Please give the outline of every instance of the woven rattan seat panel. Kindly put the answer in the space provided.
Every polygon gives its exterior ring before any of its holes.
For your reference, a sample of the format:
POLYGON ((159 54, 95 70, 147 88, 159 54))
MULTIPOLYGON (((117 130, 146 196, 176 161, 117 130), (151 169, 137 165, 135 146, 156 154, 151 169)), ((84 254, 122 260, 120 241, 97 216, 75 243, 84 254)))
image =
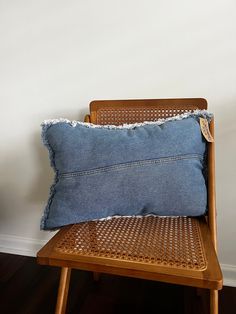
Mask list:
POLYGON ((154 121, 158 119, 171 117, 185 112, 194 111, 190 109, 174 109, 158 108, 152 107, 154 108, 141 108, 135 107, 133 108, 105 108, 97 110, 97 123, 102 125, 106 124, 110 124, 117 125, 127 123, 136 123, 147 121, 154 121))
POLYGON ((148 216, 144 217, 124 217, 114 218, 107 220, 87 222, 73 225, 59 241, 54 249, 60 253, 80 256, 98 257, 142 263, 148 263, 154 265, 162 265, 167 267, 196 270, 204 270, 206 267, 206 260, 200 230, 198 219, 183 217, 163 217, 148 216))

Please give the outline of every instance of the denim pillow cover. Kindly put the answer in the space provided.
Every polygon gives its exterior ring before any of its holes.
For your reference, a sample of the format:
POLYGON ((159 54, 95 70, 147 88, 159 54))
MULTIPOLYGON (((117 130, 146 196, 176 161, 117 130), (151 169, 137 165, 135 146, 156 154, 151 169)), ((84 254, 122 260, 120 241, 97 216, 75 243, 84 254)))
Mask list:
POLYGON ((198 216, 205 213, 207 206, 207 193, 204 173, 204 162, 206 150, 206 142, 202 135, 199 123, 199 117, 205 117, 209 122, 212 116, 205 110, 193 112, 151 122, 120 126, 98 125, 63 119, 43 121, 42 126, 42 138, 49 151, 51 164, 55 171, 55 181, 51 188, 49 199, 41 221, 41 229, 47 230, 55 229, 68 224, 97 219, 118 215, 126 216, 151 214, 169 216, 198 216))

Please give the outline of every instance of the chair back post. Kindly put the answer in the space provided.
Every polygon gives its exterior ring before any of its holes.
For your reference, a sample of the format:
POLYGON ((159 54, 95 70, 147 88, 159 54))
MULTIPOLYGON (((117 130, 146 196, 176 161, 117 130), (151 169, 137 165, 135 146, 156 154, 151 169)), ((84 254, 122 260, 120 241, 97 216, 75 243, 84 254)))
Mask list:
MULTIPOLYGON (((211 234, 212 239, 215 250, 217 251, 217 236, 216 215, 216 206, 215 185, 215 144, 215 142, 208 143, 208 223, 211 234)), ((214 139, 214 119, 212 119, 209 126, 210 131, 214 139)))
POLYGON ((90 123, 91 122, 90 115, 88 114, 86 114, 84 118, 84 122, 90 123))

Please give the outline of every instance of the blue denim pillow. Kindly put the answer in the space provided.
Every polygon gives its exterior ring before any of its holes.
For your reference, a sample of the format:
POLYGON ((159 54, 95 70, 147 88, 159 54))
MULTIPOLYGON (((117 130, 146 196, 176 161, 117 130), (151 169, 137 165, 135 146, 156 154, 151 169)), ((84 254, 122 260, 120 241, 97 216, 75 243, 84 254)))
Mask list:
POLYGON ((47 230, 59 228, 64 225, 102 218, 117 215, 145 215, 149 214, 169 216, 198 216, 205 213, 207 205, 207 194, 204 174, 204 163, 206 148, 206 143, 201 131, 199 123, 199 117, 211 119, 212 115, 205 111, 195 111, 195 112, 156 121, 124 126, 102 126, 62 119, 45 121, 42 125, 42 138, 49 151, 52 166, 55 171, 55 181, 51 188, 51 192, 41 223, 41 229, 47 230))

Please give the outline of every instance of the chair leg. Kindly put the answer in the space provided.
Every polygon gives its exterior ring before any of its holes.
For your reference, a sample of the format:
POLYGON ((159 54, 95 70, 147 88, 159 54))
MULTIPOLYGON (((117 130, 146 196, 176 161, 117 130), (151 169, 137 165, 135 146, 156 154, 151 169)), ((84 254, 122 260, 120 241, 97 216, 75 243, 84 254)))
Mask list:
POLYGON ((71 268, 66 267, 62 267, 61 272, 60 282, 58 291, 56 308, 55 313, 56 314, 64 314, 66 311, 66 307, 68 294, 69 288, 70 278, 71 272, 71 268))
POLYGON ((218 314, 218 290, 210 290, 210 314, 218 314))

